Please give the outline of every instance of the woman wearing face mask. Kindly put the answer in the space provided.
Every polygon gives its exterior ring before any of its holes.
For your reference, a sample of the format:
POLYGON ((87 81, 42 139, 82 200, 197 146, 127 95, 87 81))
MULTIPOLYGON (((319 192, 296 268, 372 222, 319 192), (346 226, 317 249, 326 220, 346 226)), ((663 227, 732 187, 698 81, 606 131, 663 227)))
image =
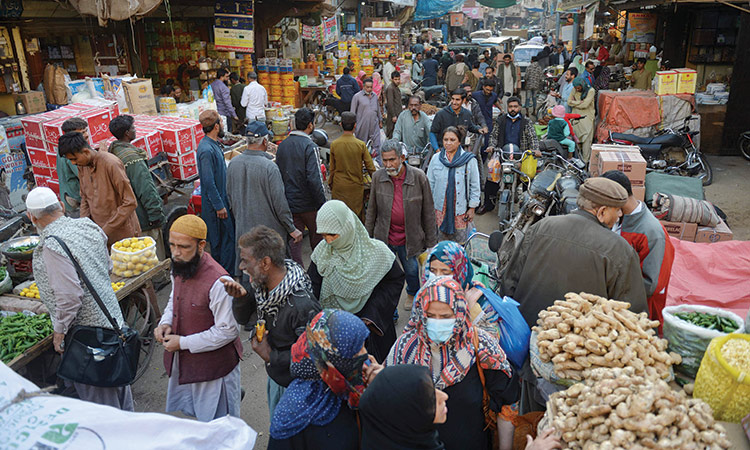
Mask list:
POLYGON ((422 366, 410 364, 389 366, 382 370, 367 388, 362 396, 359 407, 362 430, 362 450, 440 450, 445 448, 438 436, 436 425, 446 423, 448 410, 446 404, 448 395, 435 387, 428 369, 422 366))
POLYGON ((443 149, 432 157, 427 171, 436 211, 436 218, 440 240, 450 240, 463 244, 467 239, 474 217, 475 209, 480 203, 480 180, 478 163, 473 154, 462 149, 460 144, 465 134, 454 127, 448 127, 443 134, 443 149))
MULTIPOLYGON (((520 393, 519 382, 496 339, 484 331, 472 325, 467 316, 467 306, 462 287, 451 277, 436 277, 427 281, 418 294, 409 322, 388 356, 385 365, 408 364, 419 364, 430 369, 435 387, 448 393, 448 421, 437 426, 440 439, 448 450, 457 449, 489 449, 491 444, 490 433, 485 430, 485 417, 482 405, 484 388, 490 396, 490 408, 499 413, 505 405, 511 405, 518 400, 520 393), (481 374, 485 380, 483 385, 481 374)), ((498 426, 504 421, 498 416, 498 426)))
POLYGON ((405 276, 393 253, 382 241, 371 239, 359 218, 342 201, 332 200, 325 203, 318 212, 316 222, 318 231, 324 238, 313 251, 308 271, 312 284, 314 293, 324 308, 342 309, 358 316, 369 327, 371 334, 367 342, 367 350, 379 361, 383 361, 396 338, 393 315, 398 303, 405 280, 405 276))
POLYGON ((595 106, 594 101, 596 95, 596 91, 590 87, 583 77, 579 76, 573 82, 574 88, 568 99, 568 104, 571 108, 572 114, 580 114, 582 117, 573 124, 574 133, 578 138, 581 144, 581 156, 584 161, 588 163, 591 153, 591 149, 594 133, 595 106))
POLYGON ((291 373, 295 378, 284 393, 274 413, 270 428, 271 439, 268 446, 268 450, 314 450, 328 448, 357 450, 359 446, 358 425, 354 410, 358 408, 360 398, 366 386, 382 368, 367 353, 363 345, 370 332, 358 317, 344 311, 326 309, 317 314, 307 326, 305 331, 292 347, 291 373))

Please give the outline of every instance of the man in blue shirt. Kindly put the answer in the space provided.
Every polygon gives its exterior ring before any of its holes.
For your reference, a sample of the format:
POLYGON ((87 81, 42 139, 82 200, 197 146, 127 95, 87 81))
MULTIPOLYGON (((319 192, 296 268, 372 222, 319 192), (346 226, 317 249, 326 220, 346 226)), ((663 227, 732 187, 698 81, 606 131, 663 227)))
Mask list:
POLYGON ((200 142, 196 152, 202 200, 201 209, 201 217, 207 225, 207 240, 210 246, 213 258, 231 275, 235 275, 235 232, 233 218, 228 210, 226 165, 223 150, 217 140, 225 134, 219 116, 216 110, 206 110, 200 114, 199 119, 204 130, 205 136, 200 142))
POLYGON ((228 127, 232 127, 234 120, 240 121, 232 104, 230 89, 226 84, 229 79, 230 73, 225 69, 222 68, 217 70, 216 80, 211 85, 215 101, 217 105, 218 113, 226 117, 228 127))
POLYGON ((424 68, 424 75, 423 79, 422 86, 426 87, 433 86, 437 84, 437 80, 439 65, 438 61, 434 59, 435 58, 431 50, 422 64, 424 68))
POLYGON ((350 75, 350 68, 346 66, 343 70, 343 74, 336 83, 336 92, 340 97, 340 102, 336 102, 334 105, 340 113, 350 110, 352 98, 360 89, 358 83, 355 78, 350 75))
MULTIPOLYGON (((486 149, 489 143, 490 134, 493 130, 494 121, 493 120, 493 106, 497 105, 500 109, 502 107, 502 103, 497 99, 499 99, 498 95, 494 92, 495 86, 495 82, 492 80, 485 80, 480 83, 480 89, 472 94, 473 98, 477 101, 484 117, 488 130, 488 134, 485 134, 484 144, 482 150, 486 149)), ((482 154, 483 161, 486 161, 487 155, 484 151, 482 154)))

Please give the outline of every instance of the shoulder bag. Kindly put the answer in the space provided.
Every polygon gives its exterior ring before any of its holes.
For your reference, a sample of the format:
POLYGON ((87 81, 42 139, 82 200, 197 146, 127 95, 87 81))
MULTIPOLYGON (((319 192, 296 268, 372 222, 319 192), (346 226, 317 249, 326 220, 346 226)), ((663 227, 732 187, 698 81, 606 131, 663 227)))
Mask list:
POLYGON ((49 236, 58 242, 71 260, 79 277, 89 290, 97 304, 112 326, 112 328, 85 326, 75 326, 67 333, 62 360, 57 371, 58 376, 67 380, 100 387, 122 387, 132 383, 136 375, 141 343, 137 332, 125 325, 121 329, 109 312, 81 267, 64 241, 56 236, 49 236))

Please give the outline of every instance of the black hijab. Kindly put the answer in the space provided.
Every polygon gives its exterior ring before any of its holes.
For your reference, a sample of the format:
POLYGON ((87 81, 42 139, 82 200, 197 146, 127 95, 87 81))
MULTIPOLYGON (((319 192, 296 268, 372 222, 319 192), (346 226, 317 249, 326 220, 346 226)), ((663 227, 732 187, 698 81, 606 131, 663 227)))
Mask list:
POLYGON ((434 420, 436 408, 435 388, 429 371, 426 367, 410 364, 388 366, 381 371, 366 389, 360 400, 359 409, 362 425, 362 450, 403 450, 410 449, 443 450, 444 446, 439 439, 434 420))

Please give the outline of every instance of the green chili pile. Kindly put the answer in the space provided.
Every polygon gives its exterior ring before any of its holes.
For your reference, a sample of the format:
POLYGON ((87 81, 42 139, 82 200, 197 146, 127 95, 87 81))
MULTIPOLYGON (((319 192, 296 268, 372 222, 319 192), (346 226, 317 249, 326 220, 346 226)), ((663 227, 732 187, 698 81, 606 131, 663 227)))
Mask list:
POLYGON ((6 363, 25 351, 53 332, 53 328, 48 314, 44 314, 29 316, 20 313, 5 317, 0 317, 0 361, 6 363))
POLYGON ((36 248, 38 244, 36 243, 32 243, 32 244, 17 246, 11 247, 6 251, 13 253, 27 253, 31 251, 36 248))
POLYGON ((716 330, 725 333, 731 333, 738 330, 738 324, 733 320, 728 318, 706 313, 694 312, 681 312, 675 314, 676 317, 694 325, 708 329, 716 330))

